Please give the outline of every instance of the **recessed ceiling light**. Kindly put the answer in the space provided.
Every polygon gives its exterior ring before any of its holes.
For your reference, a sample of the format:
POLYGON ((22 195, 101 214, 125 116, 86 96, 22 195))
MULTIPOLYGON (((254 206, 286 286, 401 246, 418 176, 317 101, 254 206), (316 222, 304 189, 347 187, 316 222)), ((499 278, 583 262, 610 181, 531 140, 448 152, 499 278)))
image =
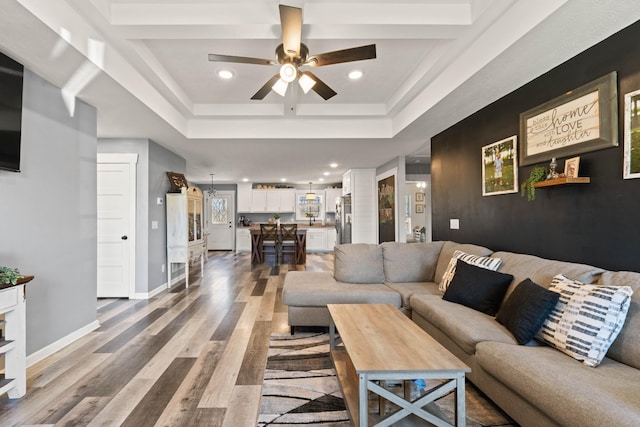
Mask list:
POLYGON ((363 72, 360 70, 354 70, 350 72, 349 71, 348 77, 353 80, 355 80, 359 79, 363 76, 363 72))
POLYGON ((243 178, 242 180, 243 182, 247 182, 250 180, 247 178, 243 178))
POLYGON ((324 178, 319 178, 318 180, 321 182, 325 181, 324 180, 324 178))
POLYGON ((332 168, 337 168, 338 164, 336 163, 331 163, 329 166, 332 168))
POLYGON ((234 75, 234 73, 232 71, 223 69, 218 71, 218 76, 223 79, 231 79, 234 75))
POLYGON ((282 182, 286 182, 286 178, 281 178, 280 181, 282 182))
POLYGON ((331 174, 328 172, 323 172, 324 177, 325 176, 329 176, 331 174))

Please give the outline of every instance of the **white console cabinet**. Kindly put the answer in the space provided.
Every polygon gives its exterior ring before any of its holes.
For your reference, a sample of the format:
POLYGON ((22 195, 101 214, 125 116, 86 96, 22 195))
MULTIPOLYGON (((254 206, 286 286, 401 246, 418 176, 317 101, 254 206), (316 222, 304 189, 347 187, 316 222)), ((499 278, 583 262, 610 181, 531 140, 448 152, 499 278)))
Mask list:
POLYGON ((0 394, 7 394, 10 399, 23 397, 26 392, 26 345, 25 284, 14 286, 0 290, 0 315, 4 320, 4 337, 0 337, 0 352, 4 357, 4 374, 0 380, 0 394))
POLYGON ((184 264, 186 288, 189 284, 189 266, 191 262, 199 259, 201 264, 201 272, 204 268, 204 259, 206 251, 203 229, 203 195, 199 187, 190 187, 185 191, 178 193, 167 193, 166 198, 167 226, 167 263, 168 281, 167 286, 171 287, 172 263, 184 264))

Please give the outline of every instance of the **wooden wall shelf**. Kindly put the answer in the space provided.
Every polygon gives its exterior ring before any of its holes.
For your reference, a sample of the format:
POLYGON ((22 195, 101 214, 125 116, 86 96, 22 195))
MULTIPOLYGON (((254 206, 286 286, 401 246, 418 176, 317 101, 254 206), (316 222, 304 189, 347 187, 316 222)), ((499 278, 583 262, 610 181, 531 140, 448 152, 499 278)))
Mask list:
POLYGON ((590 183, 590 177, 578 177, 574 178, 570 177, 560 177, 562 178, 551 179, 535 183, 533 187, 537 188, 547 187, 554 186, 572 184, 586 184, 590 183))

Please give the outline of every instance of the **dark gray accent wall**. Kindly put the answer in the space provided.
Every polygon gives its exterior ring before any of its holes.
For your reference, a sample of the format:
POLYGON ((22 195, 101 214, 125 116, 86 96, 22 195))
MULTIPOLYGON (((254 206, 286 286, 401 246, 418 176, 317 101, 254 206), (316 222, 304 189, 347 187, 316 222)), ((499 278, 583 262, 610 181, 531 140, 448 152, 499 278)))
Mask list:
MULTIPOLYGON (((165 198, 165 194, 171 188, 165 172, 170 171, 181 173, 186 173, 186 160, 149 139, 135 138, 114 138, 98 140, 98 153, 138 153, 138 158, 136 180, 136 270, 135 287, 136 293, 147 294, 165 284, 167 280, 166 269, 166 217, 165 205, 157 205, 156 201, 157 197, 165 198), (158 221, 158 229, 152 229, 152 221, 158 221), (165 264, 165 273, 162 272, 162 264, 165 264)), ((181 273, 176 271, 176 275, 181 273)))
POLYGON ((0 171, 0 192, 2 199, 0 206, 0 265, 16 267, 24 274, 36 275, 35 279, 27 285, 26 326, 26 351, 29 355, 96 321, 97 232, 96 227, 96 109, 76 99, 73 115, 66 108, 61 96, 62 91, 25 68, 23 100, 21 173, 0 171))
MULTIPOLYGON (((640 88, 640 23, 639 21, 465 119, 432 139, 433 228, 434 240, 450 240, 480 244, 494 249, 528 253, 548 258, 586 263, 613 270, 640 271, 638 216, 640 209, 640 179, 622 180, 624 94, 640 88), (536 200, 530 202, 518 194, 483 197, 481 185, 481 147, 519 133, 519 114, 604 75, 615 70, 618 75, 619 146, 581 154, 579 176, 591 176, 591 183, 586 185, 570 185, 536 190, 536 200), (460 219, 460 230, 449 230, 450 218, 460 219)), ((525 180, 534 165, 519 168, 519 182, 525 180)), ((527 64, 514 64, 515 71, 527 64)), ((559 164, 564 165, 565 158, 558 158, 559 164)))

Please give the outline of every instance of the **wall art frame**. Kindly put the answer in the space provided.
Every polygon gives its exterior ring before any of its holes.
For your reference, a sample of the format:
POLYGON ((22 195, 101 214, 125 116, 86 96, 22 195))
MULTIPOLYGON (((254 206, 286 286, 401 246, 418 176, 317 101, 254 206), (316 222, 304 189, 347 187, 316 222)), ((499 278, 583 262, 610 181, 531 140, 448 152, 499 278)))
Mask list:
POLYGON ((618 145, 618 112, 617 75, 615 71, 608 74, 520 114, 520 137, 521 141, 520 158, 520 166, 543 162, 553 157, 565 157, 611 147, 618 145))
POLYGON ((624 94, 624 150, 623 179, 629 179, 640 178, 640 89, 624 94))
POLYGON ((415 195, 415 201, 418 202, 424 202, 425 198, 425 194, 421 192, 416 192, 415 195))
POLYGON ((424 213, 425 211, 425 205, 420 203, 415 205, 415 209, 416 213, 424 213))
POLYGON ((166 172, 168 178, 171 185, 171 192, 181 192, 181 188, 188 188, 188 183, 184 174, 170 171, 166 172))
POLYGON ((518 170, 517 147, 517 136, 515 135, 482 147, 482 196, 488 196, 512 193, 518 193, 518 170))

